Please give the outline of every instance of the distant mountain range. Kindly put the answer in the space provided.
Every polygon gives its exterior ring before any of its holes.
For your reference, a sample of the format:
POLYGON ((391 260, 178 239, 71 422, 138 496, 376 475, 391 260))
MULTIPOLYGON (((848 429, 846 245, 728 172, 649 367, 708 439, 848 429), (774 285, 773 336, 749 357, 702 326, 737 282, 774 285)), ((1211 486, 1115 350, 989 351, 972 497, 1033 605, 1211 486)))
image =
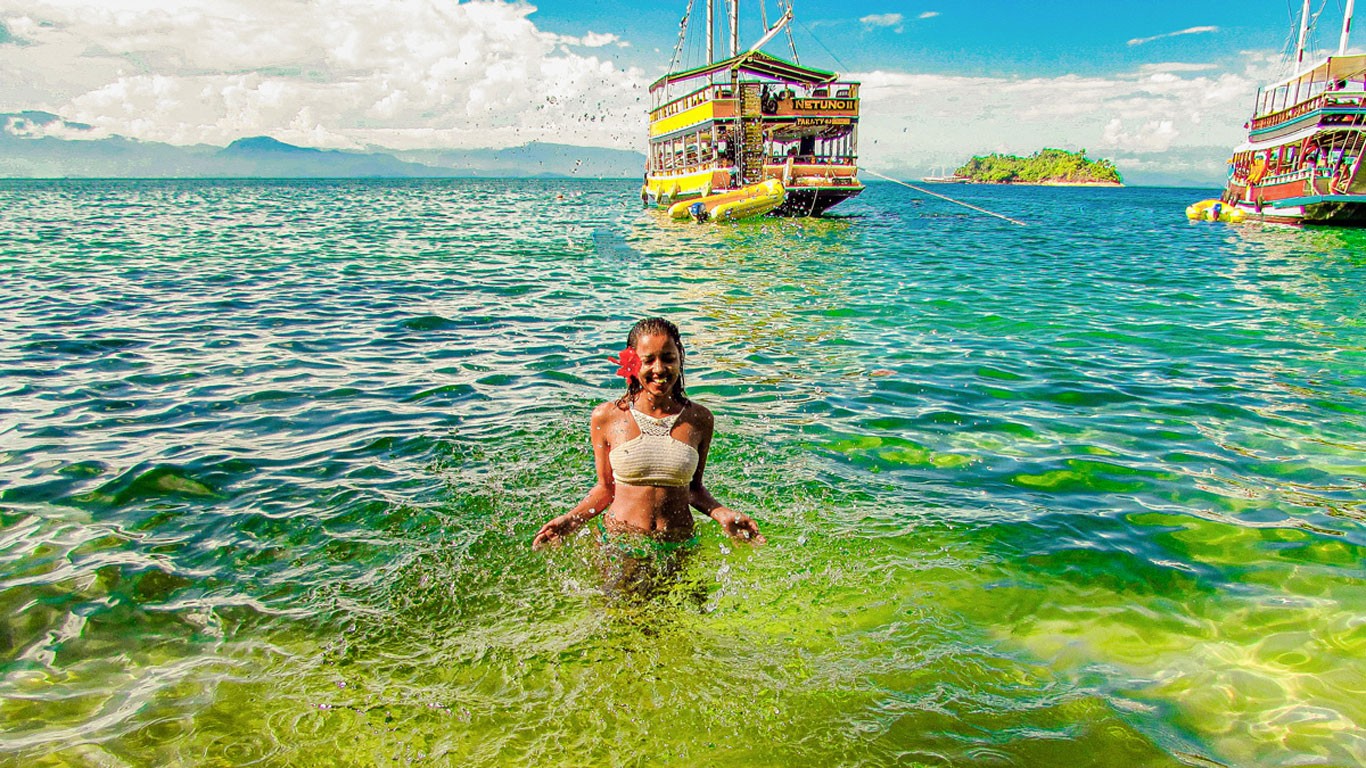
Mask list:
POLYGON ((363 152, 317 149, 290 145, 268 137, 242 138, 225 147, 206 145, 183 146, 133 140, 124 137, 84 138, 94 133, 90 126, 66 121, 52 113, 32 112, 0 113, 0 178, 200 178, 517 177, 638 178, 642 172, 645 156, 637 152, 536 142, 508 149, 391 150, 379 148, 363 152))

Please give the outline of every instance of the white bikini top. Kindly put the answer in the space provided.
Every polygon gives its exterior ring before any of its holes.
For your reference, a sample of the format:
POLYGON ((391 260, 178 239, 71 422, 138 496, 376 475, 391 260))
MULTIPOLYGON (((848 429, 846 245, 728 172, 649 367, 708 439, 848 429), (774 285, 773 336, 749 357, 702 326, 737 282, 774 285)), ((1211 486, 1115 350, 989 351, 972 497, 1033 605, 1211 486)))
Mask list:
POLYGON ((633 404, 630 411, 641 431, 639 436, 612 449, 609 454, 615 482, 636 486, 657 486, 682 487, 690 484, 700 459, 698 451, 692 446, 671 436, 671 430, 681 413, 658 419, 638 411, 633 404))

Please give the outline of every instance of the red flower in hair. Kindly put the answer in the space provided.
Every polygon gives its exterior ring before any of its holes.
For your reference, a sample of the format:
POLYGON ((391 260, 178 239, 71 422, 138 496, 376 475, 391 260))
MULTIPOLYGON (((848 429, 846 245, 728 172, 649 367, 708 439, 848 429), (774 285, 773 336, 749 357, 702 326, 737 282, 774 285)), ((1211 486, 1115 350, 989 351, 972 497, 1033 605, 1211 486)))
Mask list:
POLYGON ((619 359, 610 357, 606 358, 611 362, 619 366, 615 374, 629 380, 637 376, 642 366, 641 360, 636 352, 633 348, 627 347, 620 354, 619 359))

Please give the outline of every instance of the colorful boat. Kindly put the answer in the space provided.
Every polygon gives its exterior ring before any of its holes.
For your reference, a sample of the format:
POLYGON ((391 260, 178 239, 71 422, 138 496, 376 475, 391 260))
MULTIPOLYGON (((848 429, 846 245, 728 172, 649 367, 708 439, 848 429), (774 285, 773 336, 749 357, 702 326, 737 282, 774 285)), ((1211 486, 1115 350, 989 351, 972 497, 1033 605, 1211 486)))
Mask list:
POLYGON ((786 192, 781 182, 776 179, 768 179, 757 184, 682 201, 672 205, 668 212, 670 217, 676 219, 693 219, 699 222, 712 221, 720 223, 765 215, 780 206, 785 200, 786 192))
POLYGON ((684 16, 679 42, 669 73, 652 84, 646 173, 641 195, 644 203, 667 206, 776 179, 787 193, 772 213, 790 216, 815 216, 864 190, 857 173, 857 130, 859 114, 859 83, 842 81, 836 73, 807 67, 787 60, 760 51, 792 22, 791 7, 745 52, 738 49, 738 2, 729 1, 730 54, 725 59, 716 60, 716 0, 706 0, 706 63, 687 69, 674 69, 687 36, 690 12, 684 16))
POLYGON ((1277 223, 1366 226, 1366 178, 1359 173, 1366 150, 1366 54, 1346 54, 1353 10, 1353 0, 1348 0, 1338 53, 1305 65, 1305 43, 1311 19, 1310 0, 1305 0, 1301 15, 1294 75, 1259 89, 1247 141, 1237 148, 1229 164, 1229 178, 1222 200, 1252 220, 1277 223))

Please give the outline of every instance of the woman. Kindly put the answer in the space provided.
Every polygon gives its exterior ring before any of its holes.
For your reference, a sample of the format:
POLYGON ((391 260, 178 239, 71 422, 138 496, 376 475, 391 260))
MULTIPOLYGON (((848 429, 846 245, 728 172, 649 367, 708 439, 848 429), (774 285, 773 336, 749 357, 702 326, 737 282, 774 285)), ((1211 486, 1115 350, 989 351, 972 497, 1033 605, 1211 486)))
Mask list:
POLYGON ((572 510, 547 522, 533 538, 534 549, 560 540, 603 512, 606 532, 612 536, 643 537, 662 543, 686 543, 694 537, 694 521, 690 506, 716 520, 731 538, 761 543, 765 542, 753 519, 720 504, 704 486, 703 475, 715 424, 710 410, 685 398, 683 374, 684 350, 677 326, 662 318, 648 318, 635 324, 628 335, 627 347, 620 355, 618 374, 627 379, 627 393, 620 398, 596 407, 591 418, 591 436, 598 482, 572 510))

